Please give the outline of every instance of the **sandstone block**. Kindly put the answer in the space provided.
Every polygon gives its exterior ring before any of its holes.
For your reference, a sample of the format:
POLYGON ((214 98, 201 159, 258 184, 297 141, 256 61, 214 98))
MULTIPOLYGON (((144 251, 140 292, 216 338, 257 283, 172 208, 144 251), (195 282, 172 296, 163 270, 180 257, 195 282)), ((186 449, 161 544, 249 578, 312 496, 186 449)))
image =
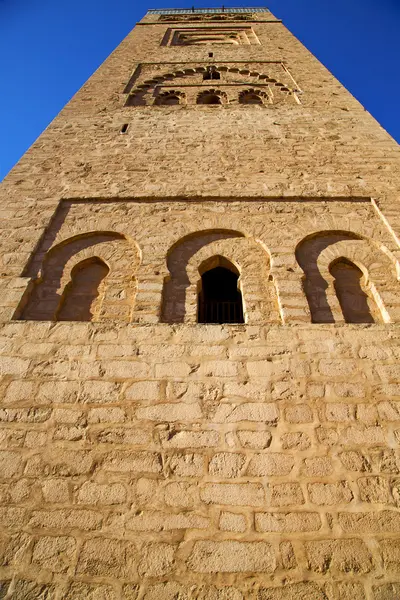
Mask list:
POLYGON ((353 498, 353 494, 346 481, 341 481, 336 483, 316 483, 308 484, 307 486, 311 502, 318 505, 333 505, 350 502, 353 498))
POLYGON ((339 582, 335 583, 326 583, 324 590, 328 599, 329 600, 366 600, 366 598, 362 584, 357 582, 339 582))
POLYGON ((263 542, 212 541, 208 541, 204 540, 195 542, 192 552, 187 561, 188 568, 193 571, 199 573, 218 573, 229 572, 233 573, 248 572, 259 572, 272 573, 276 566, 274 553, 269 543, 263 542))
POLYGON ((141 558, 138 567, 138 572, 140 577, 162 577, 168 574, 173 570, 175 565, 174 558, 176 548, 173 545, 165 543, 151 543, 146 545, 141 550, 141 558))
POLYGON ((319 365, 319 370, 321 374, 330 377, 345 377, 349 375, 354 375, 357 371, 357 365, 356 361, 350 360, 323 359, 322 359, 321 358, 319 365))
POLYGON ((179 477, 198 477, 202 476, 205 469, 205 459, 203 455, 191 453, 184 453, 180 454, 176 453, 168 457, 168 467, 172 474, 179 477))
POLYGON ((339 513, 338 520, 343 531, 349 533, 360 533, 364 534, 369 533, 396 533, 400 532, 400 514, 399 512, 387 510, 377 512, 339 513))
POLYGON ((77 509, 75 510, 61 509, 59 510, 37 510, 33 511, 29 523, 33 527, 38 527, 60 529, 67 529, 76 528, 84 530, 98 529, 102 520, 102 514, 93 511, 77 509))
POLYGON ((400 570, 400 539, 382 539, 379 544, 385 571, 399 574, 400 570))
POLYGON ((209 525, 209 519, 192 513, 170 513, 145 511, 141 511, 131 516, 127 516, 126 521, 126 529, 134 531, 154 531, 156 532, 183 529, 206 529, 209 525))
POLYGON ((292 471, 294 463, 294 459, 291 455, 276 453, 271 453, 267 454, 255 454, 251 459, 247 472, 249 475, 261 477, 277 475, 275 476, 286 476, 292 471))
POLYGON ((281 556, 283 568, 289 570, 296 568, 297 563, 293 547, 291 543, 286 541, 280 543, 279 548, 281 556))
POLYGON ((255 523, 256 531, 263 532, 280 532, 285 533, 318 531, 321 527, 321 520, 318 513, 294 512, 288 513, 255 513, 255 523))
POLYGON ((330 458, 323 456, 321 457, 313 457, 304 459, 301 472, 308 477, 321 477, 327 476, 332 474, 333 470, 332 462, 330 458))
POLYGON ((76 546, 76 542, 74 538, 65 536, 57 537, 52 537, 46 536, 38 539, 33 548, 32 558, 32 562, 38 564, 41 568, 48 569, 56 573, 64 573, 72 564, 74 557, 76 546))
POLYGON ((320 573, 325 573, 330 569, 346 573, 361 574, 370 572, 373 568, 372 559, 369 550, 362 540, 356 539, 347 539, 345 540, 338 540, 316 541, 305 542, 305 548, 310 570, 320 573))
POLYGON ((400 583, 396 582, 391 583, 385 583, 387 584, 373 586, 373 591, 374 597, 373 595, 374 600, 398 600, 400 597, 400 583))
POLYGON ((144 596, 144 600, 192 600, 191 586, 184 586, 178 583, 174 582, 169 582, 167 583, 163 583, 150 586, 146 591, 144 596))
POLYGON ((290 505, 295 504, 299 505, 304 504, 304 497, 299 483, 290 482, 284 483, 272 485, 271 490, 271 506, 286 506, 290 505))
POLYGON ((63 600, 116 600, 116 595, 112 587, 98 584, 92 585, 80 582, 72 582, 68 589, 65 596, 63 596, 63 600))
POLYGON ((200 367, 199 374, 206 377, 233 377, 237 376, 238 370, 238 364, 230 360, 214 360, 212 361, 207 361, 202 363, 200 367))
POLYGON ((282 449, 295 449, 300 451, 308 449, 311 445, 311 441, 309 437, 306 433, 302 432, 289 432, 282 435, 281 438, 282 449))
POLYGON ((69 498, 69 494, 68 485, 67 481, 63 479, 53 479, 42 482, 42 492, 44 500, 47 502, 57 503, 68 502, 69 498))
POLYGON ((310 582, 302 582, 300 583, 288 584, 283 587, 265 588, 260 588, 257 595, 257 600, 328 600, 325 595, 316 583, 310 582))
POLYGON ((98 504, 103 505, 110 505, 122 503, 126 500, 126 491, 124 486, 120 483, 108 484, 100 484, 88 481, 84 483, 78 491, 77 498, 78 503, 94 505, 98 504))
POLYGON ((218 446, 219 442, 219 435, 218 431, 206 430, 201 431, 185 430, 179 431, 166 431, 160 432, 161 445, 166 448, 205 448, 218 446))
POLYGON ((137 553, 135 545, 129 542, 119 540, 100 538, 96 538, 85 541, 83 545, 78 558, 77 573, 93 576, 109 577, 134 578, 137 572, 137 553))
POLYGON ((127 400, 142 401, 155 401, 159 399, 160 395, 160 383, 157 381, 140 381, 131 384, 125 391, 125 396, 127 400))
POLYGON ((298 404, 300 405, 295 405, 285 409, 285 419, 290 423, 308 423, 313 421, 312 411, 309 405, 303 404, 298 404))
POLYGON ((191 507, 198 501, 199 495, 199 491, 196 485, 186 482, 172 482, 165 487, 164 494, 164 500, 168 506, 173 506, 187 508, 191 507))
POLYGON ((224 531, 230 531, 238 533, 244 532, 247 527, 246 520, 245 516, 240 514, 228 512, 221 512, 219 523, 219 528, 224 531))
POLYGON ((272 439, 272 434, 268 431, 239 430, 237 433, 238 438, 243 448, 260 449, 260 450, 268 448, 270 446, 272 439))
POLYGON ((325 407, 325 416, 327 421, 336 422, 347 422, 353 420, 355 415, 355 406, 350 404, 340 403, 328 403, 325 407))
POLYGON ((125 421, 126 417, 125 411, 121 408, 117 407, 100 407, 90 409, 88 413, 88 423, 92 424, 103 423, 121 423, 125 421))
POLYGON ((379 426, 374 426, 366 427, 361 425, 357 426, 355 425, 349 427, 342 431, 339 439, 339 443, 345 445, 367 445, 372 446, 376 444, 385 444, 386 437, 385 430, 379 426))
POLYGON ((123 451, 119 452, 113 452, 106 456, 103 462, 103 469, 106 471, 115 472, 154 473, 159 473, 162 471, 161 458, 159 454, 150 452, 128 452, 123 451))
POLYGON ((264 490, 261 484, 253 483, 240 483, 230 484, 210 483, 205 485, 200 492, 200 497, 202 501, 208 504, 236 505, 257 506, 262 506, 265 501, 265 497, 264 490))
POLYGON ((202 419, 202 411, 199 404, 173 403, 167 404, 159 404, 147 407, 137 409, 136 414, 136 418, 141 419, 155 421, 164 421, 168 422, 181 421, 196 421, 202 419))
POLYGON ((181 362, 167 362, 163 364, 159 364, 155 366, 155 374, 156 378, 174 378, 187 377, 191 372, 191 367, 187 363, 181 362))
POLYGON ((211 459, 209 465, 209 474, 224 478, 233 478, 242 476, 244 466, 246 462, 246 455, 225 452, 221 452, 214 455, 211 459))
POLYGON ((345 451, 338 455, 344 467, 350 471, 358 471, 362 472, 371 470, 371 465, 369 459, 359 451, 345 451))
POLYGON ((12 594, 12 600, 34 600, 38 599, 42 600, 52 600, 55 596, 56 591, 54 586, 49 584, 37 583, 33 581, 29 581, 20 579, 15 582, 12 594))
POLYGON ((10 451, 0 451, 0 478, 14 478, 21 474, 23 463, 22 457, 19 453, 10 451))
POLYGON ((356 480, 359 488, 360 498, 363 502, 388 504, 393 503, 393 499, 391 495, 389 483, 388 479, 383 477, 361 477, 356 480))
POLYGON ((224 403, 219 406, 213 418, 213 422, 218 423, 233 423, 245 421, 260 422, 266 423, 270 425, 274 425, 277 423, 279 416, 279 412, 277 406, 271 403, 248 403, 235 405, 224 403))

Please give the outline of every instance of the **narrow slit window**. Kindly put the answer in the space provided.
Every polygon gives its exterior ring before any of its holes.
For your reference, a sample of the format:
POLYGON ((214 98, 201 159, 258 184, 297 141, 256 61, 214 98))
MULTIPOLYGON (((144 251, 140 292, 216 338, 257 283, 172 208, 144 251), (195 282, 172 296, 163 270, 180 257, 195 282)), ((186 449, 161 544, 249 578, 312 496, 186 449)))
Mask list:
POLYGON ((122 134, 125 134, 128 130, 129 126, 130 125, 126 123, 124 124, 123 124, 120 130, 121 135, 122 134))

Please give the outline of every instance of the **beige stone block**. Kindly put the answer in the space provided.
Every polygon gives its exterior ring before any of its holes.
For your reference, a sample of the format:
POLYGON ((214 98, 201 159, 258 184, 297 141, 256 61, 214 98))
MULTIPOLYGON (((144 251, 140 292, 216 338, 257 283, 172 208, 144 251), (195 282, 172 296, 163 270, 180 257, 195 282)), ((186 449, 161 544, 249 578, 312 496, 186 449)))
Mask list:
POLYGON ((379 541, 380 551, 382 556, 383 564, 385 571, 399 574, 400 570, 400 539, 384 539, 379 541))
POLYGON ((69 493, 68 484, 67 480, 61 479, 51 479, 46 481, 42 482, 42 492, 45 502, 56 503, 65 503, 69 501, 69 493))
POLYGON ((213 586, 205 588, 203 599, 206 600, 243 600, 243 596, 241 592, 236 588, 231 587, 217 588, 213 586))
POLYGON ((343 465, 347 470, 352 471, 358 471, 362 472, 371 470, 371 464, 367 456, 358 451, 349 450, 351 451, 345 451, 339 454, 339 457, 343 465))
POLYGON ((204 474, 205 466, 205 460, 203 455, 191 453, 177 454, 178 453, 171 455, 168 459, 168 467, 172 474, 179 477, 200 477, 204 474))
POLYGON ((290 372, 289 362, 286 358, 282 360, 249 361, 246 366, 248 373, 250 377, 269 377, 267 378, 282 377, 290 372))
POLYGON ((246 519, 244 515, 235 513, 227 512, 221 512, 219 523, 219 528, 223 531, 229 531, 237 533, 241 533, 247 530, 247 526, 246 519))
POLYGON ((94 538, 84 542, 79 555, 77 567, 77 573, 92 576, 112 577, 121 578, 135 578, 137 571, 137 553, 135 544, 121 540, 101 538, 94 538))
POLYGON ((141 511, 131 516, 126 515, 126 529, 133 531, 151 531, 155 532, 185 529, 206 529, 209 525, 209 519, 193 513, 174 513, 141 511))
POLYGON ((125 396, 127 400, 144 401, 155 401, 159 399, 161 391, 160 384, 158 381, 140 381, 132 384, 127 388, 125 392, 125 396))
POLYGON ((0 525, 5 528, 11 528, 20 527, 23 525, 26 513, 26 510, 23 508, 0 506, 0 525))
POLYGON ((218 423, 232 423, 248 421, 266 423, 270 425, 275 425, 279 418, 279 411, 276 405, 271 403, 248 403, 235 405, 224 403, 218 407, 213 418, 213 422, 218 423))
POLYGON ((124 379, 147 378, 151 376, 151 367, 147 363, 134 361, 110 360, 110 361, 99 363, 100 366, 106 378, 124 379))
POLYGON ((141 578, 152 577, 161 577, 165 576, 173 571, 175 566, 175 562, 174 557, 176 548, 173 545, 165 543, 152 543, 150 544, 146 544, 141 550, 141 558, 138 567, 138 573, 141 578))
POLYGON ((223 478, 232 478, 241 476, 246 462, 246 456, 242 454, 223 452, 213 455, 209 463, 209 471, 210 475, 214 475, 223 478))
POLYGON ((23 377, 27 372, 29 368, 31 361, 28 359, 24 359, 16 357, 17 356, 12 357, 0 356, 0 375, 3 376, 10 375, 23 377))
POLYGON ((319 363, 319 370, 321 374, 330 377, 345 377, 350 375, 354 376, 358 372, 357 366, 357 362, 353 360, 333 359, 321 359, 319 363))
POLYGON ((195 542, 192 552, 187 561, 188 568, 193 571, 199 573, 222 573, 261 572, 272 573, 276 566, 274 553, 270 545, 266 542, 211 541, 204 540, 195 542))
POLYGON ((199 374, 206 377, 233 377, 237 376, 238 372, 238 363, 234 362, 230 360, 214 360, 212 361, 205 361, 200 365, 199 374))
POLYGON ((67 408, 54 408, 52 415, 53 419, 56 423, 71 424, 78 424, 81 420, 84 414, 79 410, 75 410, 67 408))
POLYGON ((76 542, 74 538, 65 536, 55 537, 46 536, 38 539, 34 545, 32 555, 32 562, 38 564, 41 568, 48 569, 56 573, 65 573, 73 563, 76 547, 76 542))
POLYGON ((290 455, 279 453, 271 453, 267 454, 253 454, 246 474, 258 477, 273 476, 286 476, 292 471, 294 464, 294 458, 290 455))
POLYGON ((382 402, 377 405, 378 414, 380 419, 386 421, 400 421, 400 402, 396 402, 392 401, 393 402, 382 402))
POLYGON ((288 584, 283 587, 265 588, 260 588, 257 595, 257 600, 325 600, 324 595, 320 587, 315 582, 299 582, 301 583, 288 584))
POLYGON ((289 449, 295 449, 300 451, 308 449, 311 445, 311 441, 309 437, 306 433, 302 432, 289 432, 282 435, 281 438, 282 449, 286 450, 289 449))
POLYGON ((21 474, 21 472, 23 465, 22 455, 16 452, 8 451, 0 451, 0 478, 14 478, 21 474))
POLYGON ((83 484, 78 491, 77 498, 78 503, 92 505, 110 505, 123 503, 126 499, 126 489, 121 483, 107 484, 101 484, 94 482, 90 482, 88 481, 83 484))
POLYGON ((321 457, 315 457, 305 458, 302 465, 301 473, 308 477, 324 477, 332 474, 333 470, 332 462, 330 458, 323 456, 321 457))
POLYGON ((51 475, 62 476, 61 477, 87 474, 91 471, 93 464, 93 456, 90 451, 71 450, 64 448, 58 448, 56 452, 49 453, 46 457, 49 464, 51 475))
POLYGON ((325 416, 327 421, 336 422, 346 422, 354 420, 355 414, 355 406, 350 404, 340 403, 328 403, 325 407, 325 416))
POLYGON ((295 512, 288 513, 255 513, 255 523, 256 531, 263 532, 279 532, 283 533, 304 532, 311 532, 318 531, 321 527, 321 519, 319 513, 295 512))
POLYGON ((290 423, 308 423, 313 421, 312 411, 309 405, 303 404, 295 405, 285 409, 285 419, 290 423))
POLYGON ((11 381, 5 392, 4 401, 5 403, 10 404, 29 401, 32 402, 33 400, 37 401, 37 395, 34 391, 36 386, 34 381, 30 381, 18 380, 16 381, 11 381))
POLYGON ((142 429, 134 429, 130 427, 108 427, 103 430, 96 430, 95 435, 98 442, 105 444, 121 444, 147 446, 151 443, 151 433, 142 429))
POLYGON ((363 512, 351 513, 341 512, 338 516, 338 522, 344 532, 349 533, 359 533, 363 534, 372 533, 400 533, 400 513, 388 510, 381 510, 374 512, 363 512))
POLYGON ((317 436, 318 442, 323 445, 330 446, 334 446, 338 443, 339 435, 336 429, 332 428, 319 427, 315 430, 317 436))
POLYGON ((126 420, 126 416, 125 412, 122 408, 112 407, 101 407, 97 408, 93 408, 88 411, 88 423, 92 424, 103 423, 121 423, 126 420))
POLYGON ((164 501, 169 506, 174 506, 184 508, 189 508, 194 506, 197 502, 199 498, 199 490, 197 485, 186 482, 171 482, 173 483, 168 483, 164 490, 164 501))
POLYGON ((334 583, 328 583, 325 585, 324 590, 328 600, 366 600, 364 589, 362 584, 357 582, 336 582, 334 583))
POLYGON ((86 530, 96 529, 99 527, 102 520, 102 516, 100 513, 88 510, 78 509, 60 509, 58 510, 36 510, 32 511, 29 524, 34 527, 39 527, 59 529, 67 529, 76 528, 86 530))
POLYGON ((200 431, 186 430, 181 431, 164 431, 160 432, 160 437, 161 445, 166 448, 211 448, 219 445, 219 434, 217 431, 207 430, 200 431))
POLYGON ((370 572, 373 567, 371 554, 363 541, 358 539, 334 540, 330 540, 305 542, 305 548, 310 570, 320 573, 326 573, 328 569, 345 573, 362 574, 370 572))
POLYGON ((140 408, 136 410, 136 418, 146 420, 171 422, 178 421, 199 421, 202 417, 202 411, 199 404, 173 403, 167 404, 159 404, 147 407, 140 408))
POLYGON ((255 483, 237 483, 233 484, 213 483, 208 483, 200 490, 200 497, 202 501, 208 504, 236 505, 257 506, 262 506, 265 502, 265 497, 264 490, 261 484, 255 483))
POLYGON ((348 427, 342 431, 339 439, 339 443, 345 445, 367 445, 371 446, 377 444, 385 444, 386 440, 386 434, 384 428, 377 426, 366 427, 361 425, 357 426, 356 425, 348 427))
POLYGON ((283 568, 288 570, 296 568, 297 563, 293 547, 291 543, 287 541, 279 543, 279 548, 281 556, 283 568))
POLYGON ((123 586, 123 600, 137 600, 139 592, 139 585, 135 584, 129 584, 123 586))
POLYGON ((192 600, 191 586, 184 586, 178 583, 174 582, 168 582, 149 586, 147 590, 145 591, 144 600, 175 600, 179 598, 179 600, 192 600))
POLYGON ((299 505, 304 504, 304 497, 299 483, 289 482, 285 483, 276 484, 271 486, 271 506, 286 506, 290 505, 295 504, 299 505))
POLYGON ((386 583, 382 585, 374 585, 372 589, 374 594, 373 599, 376 600, 397 600, 400 596, 400 583, 396 582, 391 583, 386 583))
POLYGON ((13 600, 17 600, 44 599, 55 597, 56 589, 53 585, 19 579, 15 581, 12 590, 12 596, 13 600))
POLYGON ((126 472, 131 473, 160 473, 162 470, 161 458, 159 454, 145 451, 137 452, 116 451, 108 454, 103 460, 102 467, 105 471, 122 473, 126 472))
POLYGON ((374 477, 361 477, 357 479, 357 483, 359 490, 361 501, 371 503, 393 504, 393 499, 391 493, 388 479, 383 477, 374 477))
POLYGON ((166 362, 166 363, 155 365, 155 374, 156 378, 169 378, 167 379, 176 378, 183 378, 189 376, 191 372, 191 367, 189 364, 182 362, 166 362))
POLYGON ((63 598, 63 600, 82 600, 83 598, 86 600, 116 600, 116 594, 112 587, 104 585, 98 584, 91 585, 86 583, 78 582, 73 582, 68 588, 66 594, 63 598))
POLYGON ((102 381, 94 380, 96 381, 82 381, 81 388, 79 395, 79 402, 84 403, 100 403, 105 404, 117 402, 119 400, 120 392, 120 384, 112 382, 102 381))
POLYGON ((268 431, 237 430, 237 436, 243 448, 258 449, 260 450, 268 448, 270 446, 272 439, 272 434, 268 431))
POLYGON ((333 505, 352 502, 353 494, 346 481, 340 481, 335 483, 311 483, 307 485, 307 487, 311 502, 318 505, 333 505))

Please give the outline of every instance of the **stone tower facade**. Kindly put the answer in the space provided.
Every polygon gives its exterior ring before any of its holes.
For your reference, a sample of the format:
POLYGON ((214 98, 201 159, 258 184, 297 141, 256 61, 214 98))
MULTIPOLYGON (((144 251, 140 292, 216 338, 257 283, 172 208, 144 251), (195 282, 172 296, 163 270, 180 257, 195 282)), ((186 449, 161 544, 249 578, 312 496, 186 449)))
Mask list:
POLYGON ((0 598, 21 600, 399 600, 400 596, 400 346, 399 240, 400 148, 363 108, 266 8, 246 9, 151 10, 49 126, 5 180, 1 189, 0 368, 1 372, 0 493, 0 598))

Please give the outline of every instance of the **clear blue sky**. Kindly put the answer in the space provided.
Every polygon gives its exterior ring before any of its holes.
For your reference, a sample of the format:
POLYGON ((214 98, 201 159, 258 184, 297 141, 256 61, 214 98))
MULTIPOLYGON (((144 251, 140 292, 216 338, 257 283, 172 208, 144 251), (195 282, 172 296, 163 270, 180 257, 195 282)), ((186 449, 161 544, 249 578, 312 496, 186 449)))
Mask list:
MULTIPOLYGON (((70 0, 66 3, 55 0, 0 0, 0 178, 1 180, 64 105, 149 8, 176 7, 190 7, 194 2, 178 0, 70 0)), ((400 142, 399 100, 400 96, 399 61, 400 0, 276 0, 230 4, 225 0, 226 6, 268 6, 365 106, 394 138, 400 142)), ((199 0, 195 7, 216 6, 220 4, 199 0)))

